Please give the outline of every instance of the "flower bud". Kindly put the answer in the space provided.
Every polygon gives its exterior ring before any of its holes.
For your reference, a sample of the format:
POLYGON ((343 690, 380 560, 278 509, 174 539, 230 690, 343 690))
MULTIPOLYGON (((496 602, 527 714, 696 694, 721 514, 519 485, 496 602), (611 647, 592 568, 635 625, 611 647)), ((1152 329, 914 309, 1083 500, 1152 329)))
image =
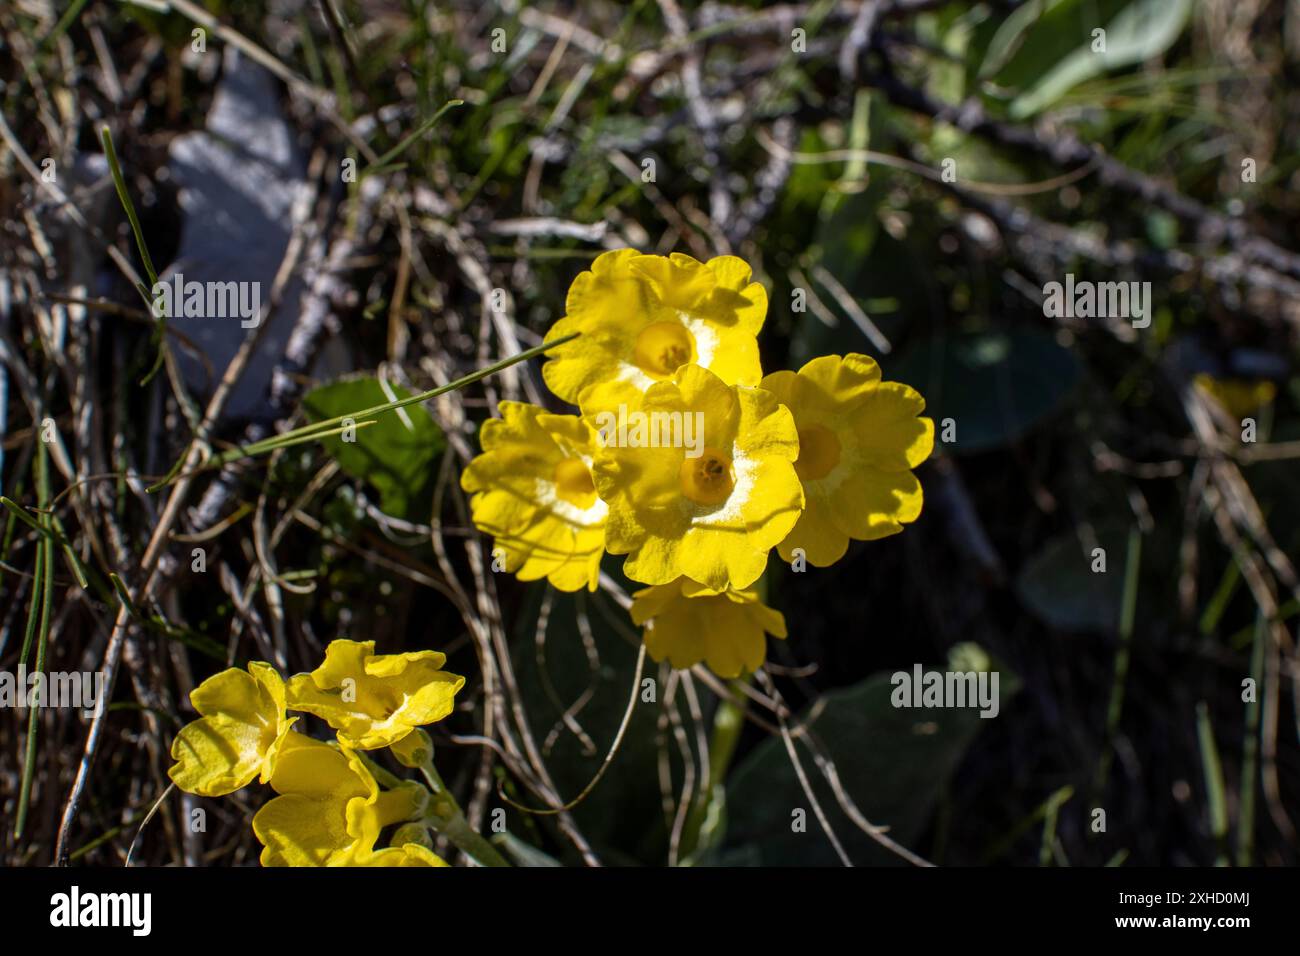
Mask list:
POLYGON ((419 768, 432 758, 433 750, 433 744, 429 735, 422 729, 416 728, 404 737, 390 745, 390 749, 398 761, 403 765, 410 768, 419 768))

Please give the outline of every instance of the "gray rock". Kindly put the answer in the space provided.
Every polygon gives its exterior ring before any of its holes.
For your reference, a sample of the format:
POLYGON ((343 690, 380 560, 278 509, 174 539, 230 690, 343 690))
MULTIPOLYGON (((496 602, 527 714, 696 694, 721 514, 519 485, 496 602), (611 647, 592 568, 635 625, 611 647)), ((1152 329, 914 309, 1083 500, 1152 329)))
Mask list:
MULTIPOLYGON (((245 318, 256 300, 265 306, 291 234, 291 210, 305 186, 305 161, 280 108, 278 80, 262 67, 227 46, 224 56, 223 71, 204 130, 175 138, 170 147, 169 171, 178 188, 183 222, 177 258, 159 275, 159 281, 174 286, 179 273, 186 288, 199 282, 207 293, 203 309, 175 309, 169 323, 195 344, 203 359, 178 345, 175 350, 187 385, 201 396, 209 396, 247 335, 256 331, 245 318), (239 284, 240 299, 225 296, 231 282, 239 284), (251 307, 241 313, 236 303, 251 307)), ((224 408, 223 420, 258 419, 267 413, 267 392, 275 364, 283 354, 298 311, 302 285, 297 279, 290 281, 280 305, 269 318, 257 350, 224 408)))

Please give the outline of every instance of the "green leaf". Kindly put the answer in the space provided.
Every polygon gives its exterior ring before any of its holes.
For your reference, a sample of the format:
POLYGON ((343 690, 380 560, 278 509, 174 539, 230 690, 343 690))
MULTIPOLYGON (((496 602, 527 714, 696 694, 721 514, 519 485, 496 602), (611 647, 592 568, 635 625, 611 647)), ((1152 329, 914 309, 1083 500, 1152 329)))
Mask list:
POLYGON ((1007 32, 1004 40, 1011 41, 1013 33, 1020 33, 1006 63, 995 74, 994 83, 998 89, 1022 93, 1030 91, 1056 66, 1080 47, 1091 44, 1093 30, 1106 24, 1124 8, 1126 0, 1043 0, 1037 3, 1029 3, 1008 15, 1003 25, 1007 32))
POLYGON ((1021 599, 1034 614, 1055 629, 1071 632, 1092 631, 1114 631, 1119 622, 1124 582, 1127 527, 1117 523, 1097 526, 1096 544, 1086 543, 1073 531, 1053 539, 1025 563, 1016 579, 1016 589, 1021 599), (1095 546, 1105 551, 1105 572, 1093 571, 1095 546))
POLYGON ((1107 72, 1131 66, 1161 55, 1174 44, 1185 28, 1193 6, 1191 0, 1134 0, 1105 25, 1105 50, 1094 52, 1091 31, 1084 38, 1084 42, 1047 71, 1030 90, 1013 101, 1010 107, 1012 117, 1022 119, 1033 115, 1054 103, 1077 85, 1107 72))
MULTIPOLYGON (((424 408, 417 404, 379 415, 375 424, 356 430, 354 434, 326 437, 320 443, 346 474, 367 482, 379 492, 381 510, 394 517, 414 519, 427 514, 434 462, 446 444, 441 431, 424 408)), ((367 377, 337 381, 314 389, 304 398, 304 405, 312 421, 322 421, 397 399, 407 398, 411 393, 391 385, 386 388, 376 378, 367 377)))
POLYGON ((951 417, 956 425, 956 440, 944 447, 952 454, 974 453, 1005 445, 1056 412, 1070 395, 1080 376, 1079 363, 1071 352, 1057 343, 1049 333, 1026 329, 1007 332, 962 333, 949 338, 934 337, 917 342, 895 363, 885 363, 886 378, 904 381, 919 390, 927 402, 927 414, 938 422, 951 417))
MULTIPOLYGON (((890 838, 911 849, 926 827, 942 791, 975 735, 995 718, 981 719, 978 708, 904 708, 892 706, 892 672, 881 672, 856 685, 825 694, 811 728, 835 764, 844 789, 871 824, 888 826, 890 838)), ((838 865, 838 859, 820 827, 796 775, 782 739, 771 736, 752 751, 727 784, 727 851, 718 861, 735 865, 838 865), (796 832, 791 825, 796 808, 806 811, 806 832, 796 832)), ((854 864, 898 863, 900 859, 879 846, 845 815, 802 742, 799 756, 834 830, 854 864)), ((954 648, 949 670, 970 670, 989 659, 972 644, 954 648)), ((999 675, 999 707, 1003 707, 1019 686, 1016 678, 1003 668, 999 675)))
POLYGON ((1016 8, 993 30, 978 71, 978 78, 985 79, 992 77, 1004 67, 1019 50, 1028 30, 1043 14, 1044 0, 1029 0, 1024 5, 1016 8))

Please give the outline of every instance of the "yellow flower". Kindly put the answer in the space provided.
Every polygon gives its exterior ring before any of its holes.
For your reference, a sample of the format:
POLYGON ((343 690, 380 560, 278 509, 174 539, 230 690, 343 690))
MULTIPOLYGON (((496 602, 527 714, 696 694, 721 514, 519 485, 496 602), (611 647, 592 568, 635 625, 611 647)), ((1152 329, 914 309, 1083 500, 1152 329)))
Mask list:
POLYGON ((644 626, 644 638, 649 655, 657 662, 667 659, 673 668, 684 669, 703 661, 719 676, 730 679, 758 669, 765 660, 765 632, 783 640, 788 634, 782 613, 764 605, 755 591, 730 589, 719 593, 683 577, 677 581, 635 592, 630 612, 634 622, 644 626))
POLYGON ((263 784, 270 779, 286 736, 297 718, 286 718, 286 695, 284 681, 270 664, 250 661, 247 672, 233 667, 210 677, 191 692, 190 701, 202 717, 183 727, 172 744, 171 757, 178 762, 167 771, 173 782, 184 791, 203 796, 218 796, 234 792, 258 777, 263 784))
POLYGON ((389 865, 370 862, 383 827, 415 818, 424 812, 428 793, 413 783, 383 792, 358 754, 294 733, 287 744, 271 778, 271 786, 278 794, 254 815, 253 830, 264 847, 259 859, 263 866, 320 866, 389 865))
POLYGON ((452 711, 454 694, 464 685, 464 678, 441 670, 446 656, 431 650, 388 655, 374 655, 374 641, 333 640, 327 649, 325 660, 315 671, 292 676, 288 685, 288 706, 323 718, 336 730, 341 745, 362 751, 389 746, 407 736, 415 727, 441 720, 452 711))
POLYGON ((654 383, 627 417, 638 424, 624 436, 610 433, 594 459, 593 474, 598 492, 610 505, 606 547, 614 554, 629 554, 623 569, 630 578, 646 584, 666 584, 683 575, 716 590, 750 585, 764 570, 768 551, 790 532, 803 505, 803 495, 793 464, 798 452, 797 435, 791 414, 764 389, 730 386, 697 364, 680 368, 675 381, 654 383))
POLYGON ((580 337, 551 351, 542 372, 547 385, 560 399, 585 406, 584 393, 595 384, 615 383, 632 392, 641 392, 656 382, 670 380, 681 365, 692 363, 710 369, 727 384, 757 385, 762 375, 756 338, 766 316, 767 298, 764 288, 751 280, 751 268, 739 257, 720 256, 703 263, 681 253, 666 257, 642 254, 631 248, 604 253, 593 262, 591 271, 579 274, 569 289, 565 315, 548 331, 548 341, 579 331, 580 337))
POLYGON ((448 867, 447 863, 424 846, 414 843, 406 843, 399 847, 391 847, 377 851, 356 865, 368 867, 448 867))
POLYGON ((1194 384, 1201 391, 1216 401, 1234 418, 1242 418, 1248 416, 1274 400, 1276 393, 1276 385, 1268 380, 1218 379, 1206 373, 1198 373, 1194 379, 1194 384))
POLYGON ((503 418, 486 420, 479 435, 484 452, 472 460, 462 474, 461 487, 472 493, 471 506, 473 524, 495 538, 495 546, 504 553, 504 567, 526 581, 545 578, 562 591, 596 590, 604 544, 607 507, 596 493, 590 470, 596 436, 590 426, 575 416, 549 414, 535 405, 505 401, 499 406, 503 418))
POLYGON ((798 429, 800 450, 795 468, 803 484, 807 504, 794 529, 779 545, 780 556, 789 563, 798 547, 810 563, 823 568, 843 557, 850 539, 873 540, 901 531, 903 525, 917 519, 922 507, 922 488, 911 470, 925 460, 933 449, 933 421, 917 417, 924 408, 924 398, 906 384, 881 381, 879 366, 868 356, 850 353, 842 358, 834 355, 813 359, 797 372, 779 371, 767 376, 762 383, 791 411, 798 429))

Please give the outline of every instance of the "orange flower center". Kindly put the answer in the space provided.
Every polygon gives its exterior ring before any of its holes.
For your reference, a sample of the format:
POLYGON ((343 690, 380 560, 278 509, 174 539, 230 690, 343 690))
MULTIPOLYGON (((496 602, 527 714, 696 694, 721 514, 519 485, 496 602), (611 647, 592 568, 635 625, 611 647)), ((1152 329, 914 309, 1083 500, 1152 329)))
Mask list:
POLYGON ((597 497, 593 480, 589 469, 583 461, 573 458, 565 458, 556 465, 553 477, 557 496, 561 499, 585 510, 593 505, 597 497))
POLYGON ((795 463, 795 469, 800 479, 805 481, 821 479, 830 473, 839 463, 841 455, 841 445, 834 432, 822 425, 812 424, 798 431, 800 446, 799 455, 795 463))
POLYGON ((682 491, 687 498, 698 504, 711 506, 725 502, 734 487, 731 458, 714 448, 706 447, 699 457, 684 459, 679 472, 682 491))
POLYGON ((639 333, 634 347, 633 360, 638 367, 650 377, 656 380, 664 380, 670 378, 680 366, 691 362, 695 357, 695 344, 691 333, 682 325, 672 322, 657 322, 647 326, 639 333))

